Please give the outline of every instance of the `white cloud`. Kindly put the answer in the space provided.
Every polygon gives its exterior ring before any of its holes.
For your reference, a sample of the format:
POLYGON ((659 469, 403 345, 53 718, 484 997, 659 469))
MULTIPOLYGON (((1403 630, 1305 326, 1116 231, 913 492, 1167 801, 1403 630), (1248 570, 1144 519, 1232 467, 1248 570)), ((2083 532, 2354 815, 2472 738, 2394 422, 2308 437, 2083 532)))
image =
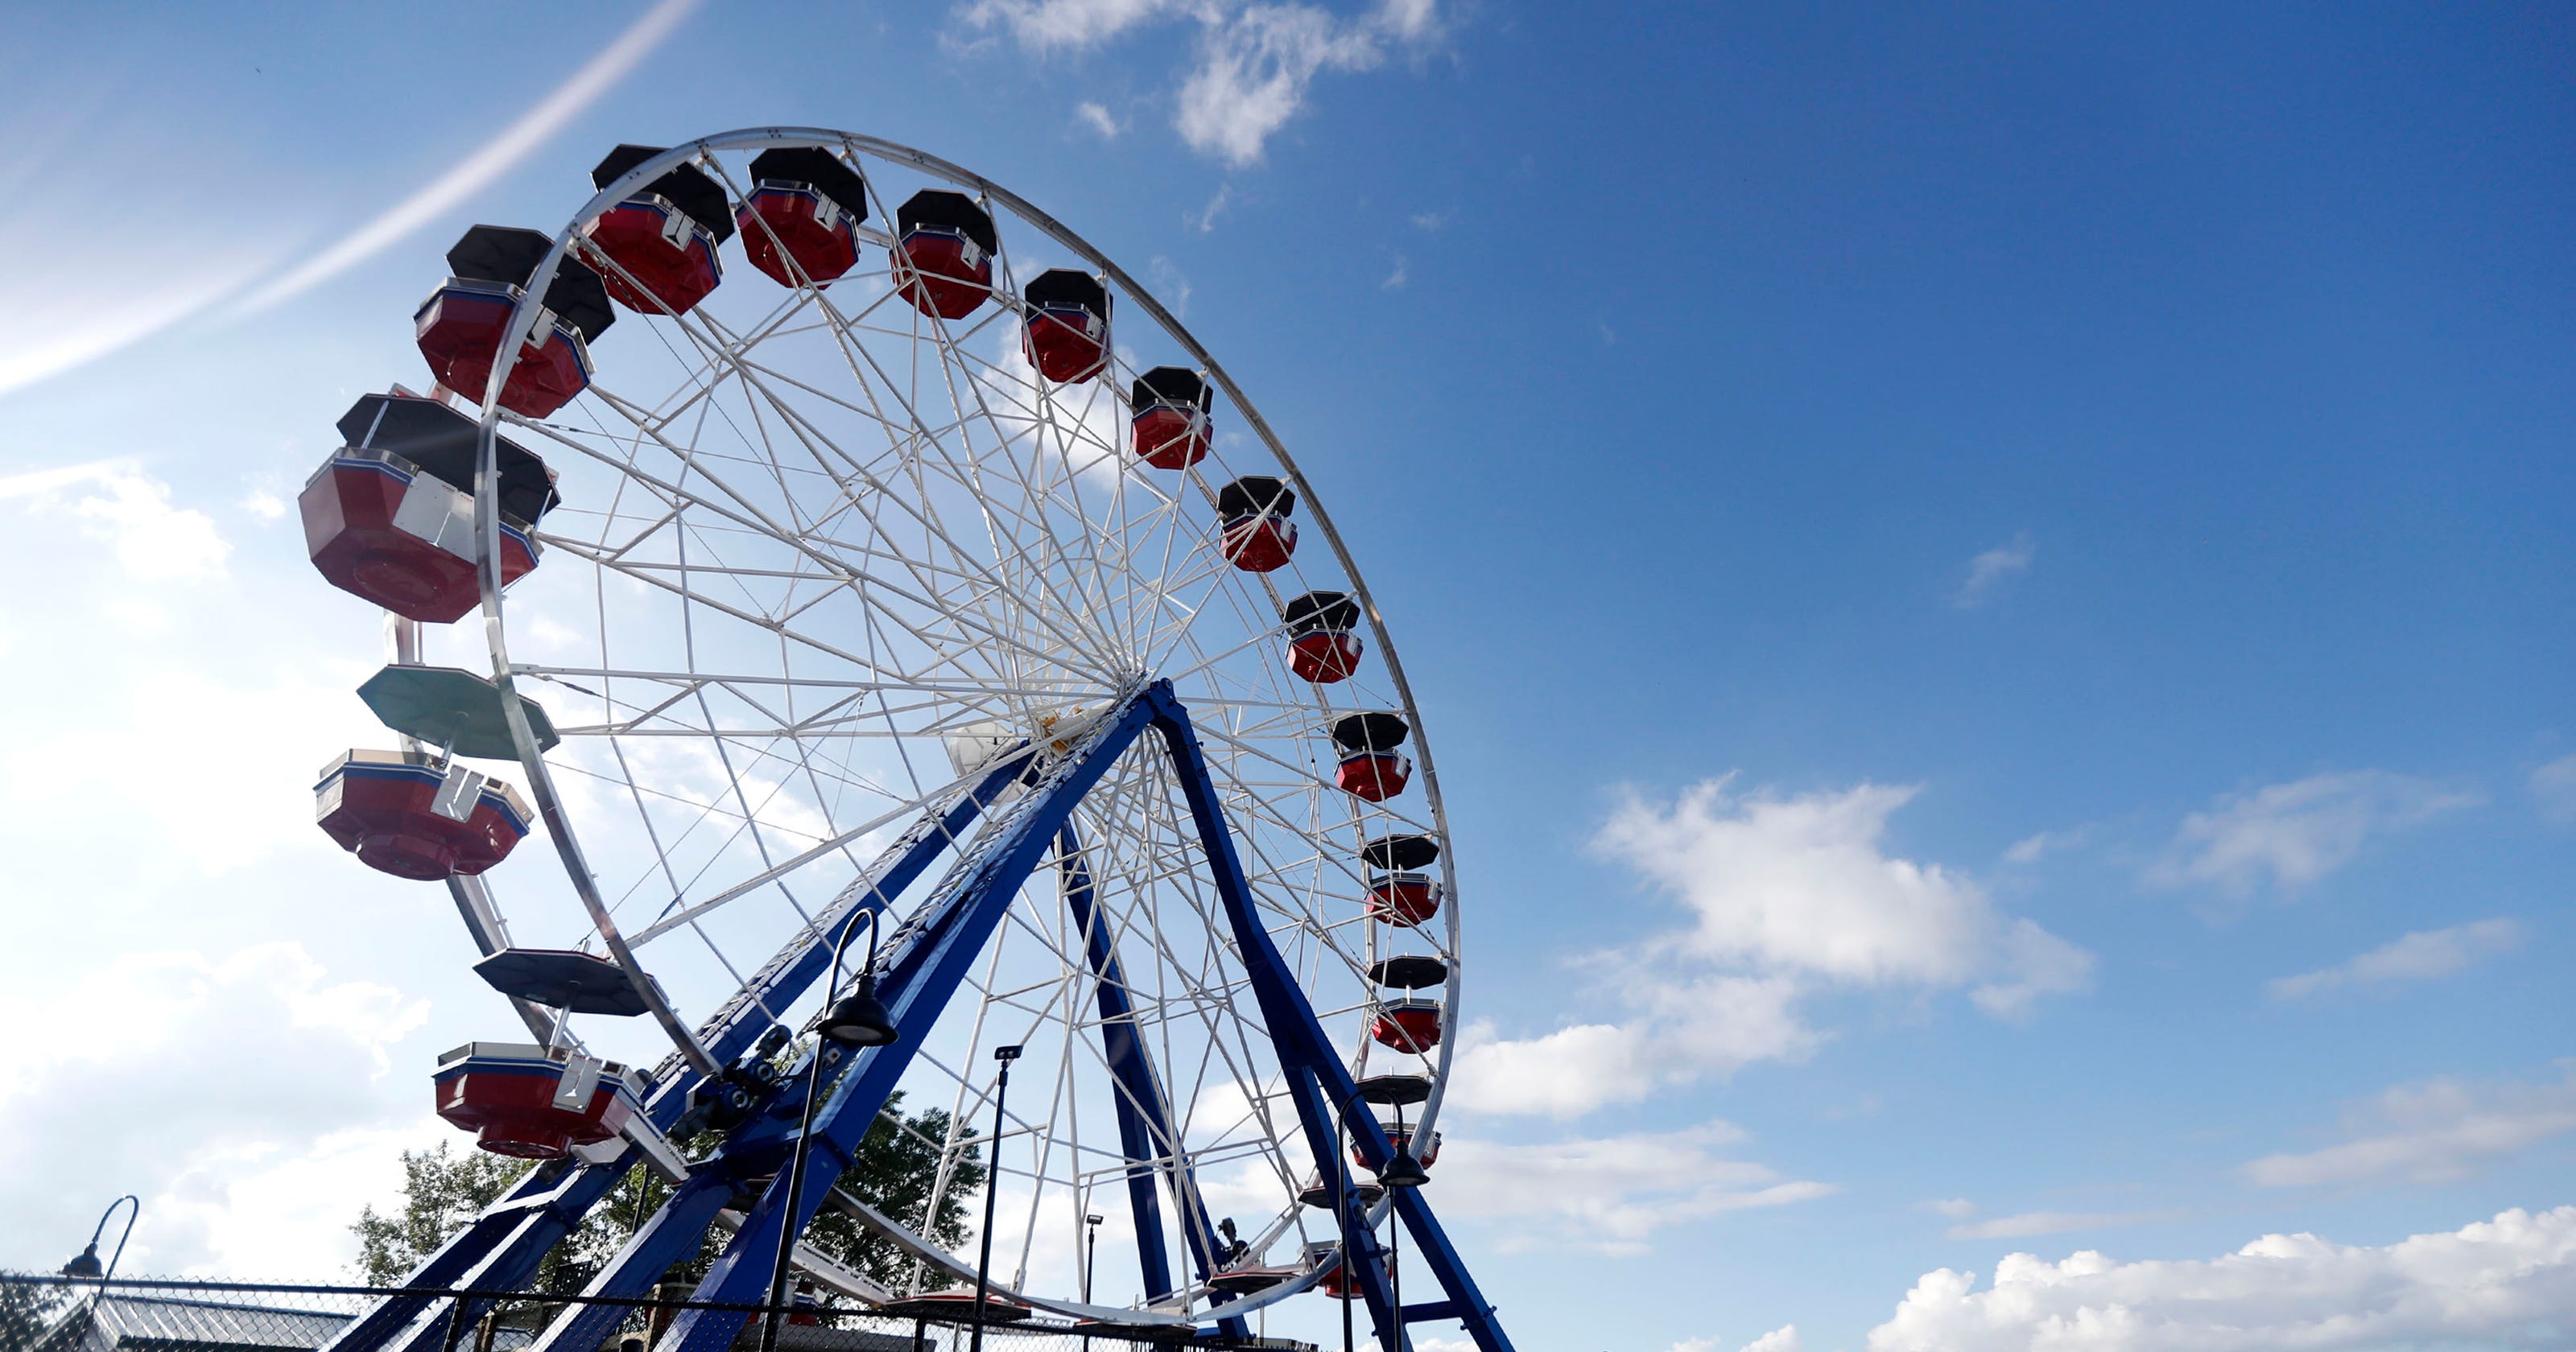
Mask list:
POLYGON ((2456 974, 2484 957, 2518 948, 2523 939, 2522 927, 2510 918, 2495 918, 2437 930, 2414 932, 2334 966, 2267 982, 2267 990, 2274 999, 2295 1000, 2343 986, 2372 987, 2435 979, 2456 974))
POLYGON ((1852 982, 1955 986, 1975 983, 2005 1005, 2017 1005, 2036 993, 2079 989, 2091 957, 2029 923, 2001 917, 1976 883, 1941 866, 1888 857, 1880 847, 1889 816, 1917 795, 1917 787, 1864 784, 1839 792, 1733 794, 1724 779, 1695 785, 1667 806, 1630 797, 1595 838, 1597 847, 1684 901, 1698 921, 1682 941, 1685 950, 1704 959, 1852 982))
POLYGON ((2163 885, 2212 884, 2241 895, 2266 878, 2280 890, 2294 890, 2314 882, 2353 859, 2369 840, 2481 802, 2479 793, 2385 770, 2331 773, 2222 796, 2210 809, 2187 815, 2165 857, 2149 869, 2149 880, 2163 885))
POLYGON ((1444 228, 1448 217, 1442 212, 1421 212, 1409 217, 1410 223, 1418 229, 1428 233, 1434 233, 1444 228))
POLYGON ((1381 281, 1381 290, 1401 289, 1409 280, 1408 261, 1404 255, 1397 254, 1391 272, 1381 281))
POLYGON ((1746 1345, 1741 1352, 1804 1352, 1804 1344, 1795 1325, 1791 1324, 1762 1335, 1746 1345))
POLYGON ((1076 105, 1076 117, 1090 127, 1104 139, 1115 139, 1123 129, 1119 123, 1106 107, 1095 102, 1083 101, 1076 105))
POLYGON ((1760 1060, 1800 1060, 1823 1041, 1823 1036, 1801 1024, 1791 1007, 1799 992, 1796 983, 1784 978, 1712 977, 1684 984, 1661 983, 1641 974, 1623 985, 1631 994, 1639 1017, 1623 1024, 1581 1024, 1526 1040, 1496 1039, 1490 1021, 1471 1024, 1463 1038, 1449 1101, 1471 1110, 1571 1118, 1608 1104, 1639 1101, 1664 1086, 1731 1071, 1760 1060))
POLYGON ((1221 183, 1204 208, 1196 214, 1184 213, 1184 225, 1203 233, 1211 232, 1219 216, 1229 204, 1231 185, 1221 183))
POLYGON ((2035 557, 2036 543, 2026 531, 2004 544, 1977 554, 1968 564, 1966 575, 1953 596, 1953 604, 1962 609, 1973 608, 1983 603, 1999 582, 2029 569, 2035 557))
MULTIPOLYGON (((1545 1221, 1515 1228, 1518 1235, 1545 1235, 1548 1243, 1615 1254, 1642 1253, 1655 1232, 1682 1222, 1738 1210, 1783 1205, 1829 1195, 1835 1189, 1824 1183, 1786 1179, 1765 1165, 1722 1157, 1717 1149, 1743 1143, 1746 1134, 1729 1123, 1714 1121, 1678 1131, 1516 1146, 1466 1138, 1446 1142, 1438 1165, 1443 1215, 1545 1221)), ((1505 1239, 1506 1246, 1528 1247, 1540 1241, 1505 1239)))
POLYGON ((100 491, 73 501, 68 510, 95 537, 110 542, 120 563, 131 576, 142 581, 186 580, 220 575, 230 549, 210 518, 200 511, 172 506, 169 486, 140 473, 111 471, 100 474, 95 485, 100 491))
POLYGON ((2530 772, 2528 779, 2529 790, 2538 803, 2544 819, 2559 824, 2576 823, 2576 754, 2570 754, 2537 767, 2530 772))
POLYGON ((2003 852, 2004 862, 2021 866, 2035 864, 2047 855, 2079 846, 2089 835, 2091 827, 2079 827, 2068 831, 2036 833, 2015 842, 2003 852))
POLYGON ((2270 1155, 2242 1166, 2246 1178, 2263 1187, 2402 1182, 2433 1183, 2468 1177, 2482 1161, 2519 1152, 2539 1142, 2576 1130, 2576 1065, 2564 1063, 2557 1083, 2530 1084, 2509 1082, 2473 1085, 2449 1078, 2392 1087, 2347 1116, 2346 1126, 2357 1138, 2309 1153, 2270 1155))
POLYGON ((536 151, 646 59, 695 8, 699 0, 661 0, 541 101, 450 170, 290 272, 261 288, 248 304, 250 310, 266 309, 313 287, 379 253, 454 209, 536 151))
POLYGON ((2263 1352, 2287 1347, 2319 1352, 2418 1349, 2432 1346, 2565 1347, 2576 1337, 2576 1206, 2533 1214, 2517 1209, 2453 1232, 2418 1235, 2385 1247, 2338 1245, 2309 1234, 2268 1235, 2216 1260, 2119 1262, 2089 1249, 2054 1264, 2024 1253, 2000 1261, 1991 1288, 1976 1290, 1976 1274, 1944 1268, 1924 1275, 1868 1340, 1870 1352, 2263 1352))
POLYGON ((446 1130, 429 1118, 426 1092, 387 1097, 388 1047, 426 1019, 427 1005, 373 982, 333 982, 301 946, 277 941, 217 958, 194 953, 132 954, 54 990, 13 989, 0 1003, 0 1016, 21 1033, 0 1050, 0 1153, 44 1167, 0 1172, 0 1211, 27 1233, 81 1235, 113 1192, 136 1191, 143 1204, 125 1272, 240 1271, 327 1272, 346 1260, 356 1204, 386 1186, 390 1151, 446 1130))
POLYGON ((1700 783, 1667 805, 1629 797, 1596 835, 1595 847, 1680 899, 1696 921, 1691 928, 1600 959, 1633 1014, 1625 1022, 1581 1024, 1522 1041, 1493 1038, 1489 1025, 1472 1029, 1459 1057, 1457 1100, 1469 1109, 1571 1116, 1761 1060, 1802 1058, 1824 1039, 1796 1016, 1795 1000, 1816 983, 1967 988, 1973 1003, 1992 1016, 2019 1017, 2044 995, 2082 990, 2089 980, 2093 956, 2027 920, 2001 915, 1975 883, 1944 868, 1886 856, 1879 846, 1889 816, 1918 790, 1866 784, 1841 792, 1731 794, 1724 779, 1700 783))
POLYGON ((1946 1232, 1947 1238, 1976 1240, 2026 1237, 2103 1229, 2175 1218, 2184 1213, 2169 1211, 2097 1213, 2033 1212, 1995 1218, 1953 1226, 1946 1232))
POLYGON ((1383 63, 1390 45, 1419 46, 1439 33, 1435 0, 1387 0, 1365 14, 1347 17, 1317 5, 1288 2, 1239 3, 1235 0, 978 0, 959 11, 963 21, 979 29, 1006 28, 1024 51, 1045 54, 1086 50, 1151 24, 1186 20, 1200 25, 1191 65, 1175 96, 1174 127, 1192 148, 1238 167, 1258 161, 1268 139, 1299 112, 1318 73, 1367 71, 1383 63))
POLYGON ((1963 1220, 1975 1214, 1978 1208, 1974 1202, 1964 1198, 1929 1200, 1918 1205, 1953 1220, 1963 1220))

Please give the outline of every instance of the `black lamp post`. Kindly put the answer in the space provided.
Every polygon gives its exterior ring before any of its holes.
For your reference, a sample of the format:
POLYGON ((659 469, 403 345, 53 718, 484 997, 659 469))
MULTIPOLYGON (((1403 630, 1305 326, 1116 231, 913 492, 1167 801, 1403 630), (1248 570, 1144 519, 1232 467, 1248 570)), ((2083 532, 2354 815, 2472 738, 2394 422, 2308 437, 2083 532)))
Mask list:
POLYGON ((788 1277, 797 1230, 794 1223, 801 1192, 821 1072, 826 1062, 841 1060, 842 1049, 889 1045, 900 1035, 875 989, 877 942, 876 910, 862 908, 846 921, 834 944, 824 1010, 813 1026, 819 1038, 811 1056, 799 1131, 793 1149, 787 1192, 759 1347, 762 1352, 774 1352, 782 1319, 788 1277), (843 952, 860 918, 868 920, 868 953, 858 989, 844 998, 838 994, 843 952))
MULTIPOLYGON (((1082 1276, 1082 1298, 1085 1305, 1091 1304, 1093 1297, 1093 1270, 1096 1263, 1096 1252, 1098 1229, 1104 1218, 1097 1214, 1086 1213, 1084 1219, 1087 1227, 1087 1240, 1082 1276)), ((1085 1349, 1090 1347, 1090 1337, 1087 1331, 1082 1342, 1085 1349)))
POLYGON ((61 1270, 63 1276, 79 1280, 103 1281, 112 1275, 139 1215, 139 1199, 133 1195, 125 1195, 114 1200, 102 1214, 91 1239, 82 1252, 67 1262, 61 1270), (103 1269, 96 1252, 106 1224, 121 1204, 129 1207, 128 1216, 116 1247, 103 1269))
POLYGON ((1000 1138, 1004 1124, 1004 1103, 1007 1091, 1009 1064, 1021 1056, 1024 1049, 1020 1044, 995 1047, 994 1058, 999 1065, 996 1089, 992 1149, 987 1168, 985 1212, 981 1235, 973 1329, 970 1343, 975 1352, 980 1352, 989 1291, 989 1274, 999 1175, 1000 1138))
MULTIPOLYGON (((1348 1136, 1348 1116, 1359 1101, 1356 1094, 1339 1105, 1342 1111, 1336 1116, 1336 1146, 1335 1169, 1341 1185, 1335 1204, 1341 1242, 1340 1260, 1349 1294, 1342 1300, 1343 1352, 1352 1352, 1354 1337, 1352 1304, 1359 1290, 1349 1217, 1353 1202, 1348 1136)), ((1428 1182, 1427 1173, 1407 1145, 1396 1145, 1387 1163, 1375 1173, 1378 1184, 1384 1188, 1418 1188, 1428 1182)), ((1400 1287, 1391 1293, 1395 1324, 1399 1338, 1404 1338, 1400 1287)), ((1402 1106, 1397 1104, 1398 1131, 1403 1131, 1402 1106)), ((1397 1227, 1390 1226, 1390 1261, 1397 1227)))

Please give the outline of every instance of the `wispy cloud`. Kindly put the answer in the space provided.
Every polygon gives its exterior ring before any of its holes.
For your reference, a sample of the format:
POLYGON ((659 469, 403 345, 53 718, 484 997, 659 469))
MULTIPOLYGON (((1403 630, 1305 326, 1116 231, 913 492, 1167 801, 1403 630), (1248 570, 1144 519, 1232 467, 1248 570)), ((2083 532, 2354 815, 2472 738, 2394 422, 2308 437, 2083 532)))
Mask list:
POLYGON ((2571 754, 2536 767, 2528 775, 2528 786, 2546 820, 2559 824, 2576 823, 2576 754, 2571 754))
POLYGON ((696 7, 700 0, 661 0, 584 66, 490 141, 435 180, 289 272, 261 287, 244 308, 253 312, 276 305, 352 268, 450 212, 542 146, 647 58, 696 7))
POLYGON ((1953 604, 1962 609, 1974 608, 1984 603, 2002 581, 2028 570, 2035 558, 2036 543, 2026 531, 2004 544, 1979 553, 1969 562, 1965 576, 1952 598, 1953 604))
POLYGON ((2379 988, 2401 983, 2432 980, 2457 974, 2482 958, 2517 948, 2523 940, 2523 927, 2510 918, 2495 918, 2443 929, 2414 932, 2334 966, 2269 981, 2267 991, 2276 1000, 2297 1000, 2342 987, 2379 988))
POLYGON ((1040 55, 1090 49, 1144 26, 1166 22, 1196 22, 1200 30, 1190 66, 1174 96, 1174 128, 1191 148, 1236 167, 1258 162, 1268 141, 1304 107, 1313 81, 1320 73, 1365 71, 1380 66, 1392 48, 1423 46, 1440 32, 1435 0, 1386 0, 1362 14, 1348 17, 1318 5, 1290 2, 1231 3, 1226 0, 977 0, 957 11, 964 22, 979 29, 1006 28, 1023 50, 1040 55))
POLYGON ((2101 1213, 2032 1212, 1955 1225, 1946 1232, 1947 1238, 1969 1240, 2013 1239, 2055 1234, 2083 1232, 2174 1219, 2186 1213, 2169 1210, 2165 1211, 2101 1213))
POLYGON ((2470 1083, 2448 1078, 2390 1088, 2346 1117, 2355 1139, 2311 1152, 2276 1154, 2246 1163, 2242 1171, 2251 1182, 2268 1187, 2400 1182, 2433 1183, 2465 1178, 2486 1160, 2509 1155, 2576 1129, 2576 1063, 2562 1063, 2558 1083, 2470 1083))
POLYGON ((1104 139, 1115 139, 1124 128, 1104 105, 1089 101, 1083 101, 1076 104, 1076 117, 1104 139))
POLYGON ((2164 857, 2148 869, 2148 880, 2166 886, 2212 884, 2242 895, 2267 878, 2277 889, 2292 890, 2311 884, 2352 860, 2370 840, 2484 801, 2477 791, 2379 769, 2325 774, 2223 796, 2209 809, 2186 816, 2164 857))
POLYGON ((1395 255, 1393 267, 1380 284, 1382 290, 1391 290, 1400 289, 1406 285, 1409 279, 1409 261, 1403 254, 1395 255))
POLYGON ((1616 1254, 1642 1252, 1655 1232, 1688 1221, 1732 1211, 1786 1205, 1834 1193, 1832 1185, 1788 1178, 1761 1164, 1729 1158, 1720 1150, 1746 1141, 1745 1133, 1727 1122, 1715 1121, 1678 1131, 1518 1145, 1459 1138, 1444 1147, 1440 1169, 1445 1185, 1443 1208, 1453 1215, 1543 1221, 1515 1228, 1522 1235, 1545 1235, 1508 1248, 1539 1242, 1616 1254))

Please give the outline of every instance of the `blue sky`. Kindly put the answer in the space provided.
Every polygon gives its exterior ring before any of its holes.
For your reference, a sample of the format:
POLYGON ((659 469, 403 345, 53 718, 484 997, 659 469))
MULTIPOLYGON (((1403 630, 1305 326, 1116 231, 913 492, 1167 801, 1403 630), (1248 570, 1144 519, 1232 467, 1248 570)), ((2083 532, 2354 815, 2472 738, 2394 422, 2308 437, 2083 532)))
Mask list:
POLYGON ((2125 1305, 2144 1332, 2091 1329, 2056 1347, 2166 1347, 2220 1314, 2256 1347, 2353 1315, 2333 1348, 2576 1337, 2575 1109, 2565 908, 2576 844, 2570 498, 2576 24, 2551 7, 1639 7, 992 1, 980 5, 19 8, 0 20, 0 237, 22 261, 0 285, 0 558, 0 686, 20 722, 0 752, 10 902, 0 1007, 25 1034, 0 1067, 0 1264, 57 1264, 108 1195, 144 1191, 148 1266, 296 1276, 342 1260, 346 1211, 390 1188, 391 1151, 431 1137, 419 1069, 489 1022, 445 901, 360 873, 305 823, 309 770, 371 725, 348 691, 373 663, 367 616, 318 589, 280 512, 356 393, 420 375, 407 319, 465 223, 559 224, 604 148, 774 122, 842 127, 922 146, 1012 186, 1105 248, 1172 303, 1260 403, 1325 497, 1395 628, 1440 755, 1467 896, 1476 1041, 1461 1058, 1459 1234, 1525 1348, 2025 1347, 2042 1319, 2125 1305))

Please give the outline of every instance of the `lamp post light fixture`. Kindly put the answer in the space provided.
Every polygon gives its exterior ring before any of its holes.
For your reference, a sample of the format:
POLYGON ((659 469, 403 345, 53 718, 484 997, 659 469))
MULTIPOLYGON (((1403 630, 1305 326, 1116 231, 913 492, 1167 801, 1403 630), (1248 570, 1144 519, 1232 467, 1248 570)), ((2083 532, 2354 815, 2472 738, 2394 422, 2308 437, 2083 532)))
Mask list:
POLYGON ((113 1274, 139 1215, 139 1199, 133 1195, 124 1195, 112 1201, 103 1213, 94 1229, 92 1238, 81 1253, 70 1260, 61 1269, 62 1275, 73 1279, 103 1282, 113 1274), (96 1253, 107 1222, 121 1205, 130 1208, 116 1248, 103 1268, 96 1253))
MULTIPOLYGON (((1096 1252, 1098 1229, 1104 1218, 1098 1214, 1086 1213, 1084 1219, 1087 1229, 1086 1248, 1082 1274, 1082 1300, 1085 1305, 1091 1304, 1093 1299, 1093 1270, 1096 1263, 1096 1252)), ((1086 1331, 1082 1346, 1087 1350, 1090 1346, 1090 1336, 1086 1331)))
POLYGON ((877 909, 861 907, 845 922, 834 943, 823 1011, 812 1026, 818 1038, 811 1054, 798 1134, 793 1148, 788 1185, 759 1345, 761 1352, 775 1352, 797 1230, 794 1220, 799 1204, 822 1068, 843 1058, 844 1050, 890 1045, 900 1033, 876 992, 875 977, 878 944, 877 909), (870 940, 858 988, 846 997, 838 994, 845 947, 861 919, 865 919, 870 940))
POLYGON ((973 1329, 970 1345, 974 1352, 980 1352, 989 1296, 989 1274, 1000 1168, 1000 1139, 1004 1126, 1004 1103, 1007 1092, 1009 1064, 1022 1056, 1023 1045, 996 1046, 993 1055, 998 1064, 991 1152, 987 1166, 985 1214, 981 1233, 973 1329))

